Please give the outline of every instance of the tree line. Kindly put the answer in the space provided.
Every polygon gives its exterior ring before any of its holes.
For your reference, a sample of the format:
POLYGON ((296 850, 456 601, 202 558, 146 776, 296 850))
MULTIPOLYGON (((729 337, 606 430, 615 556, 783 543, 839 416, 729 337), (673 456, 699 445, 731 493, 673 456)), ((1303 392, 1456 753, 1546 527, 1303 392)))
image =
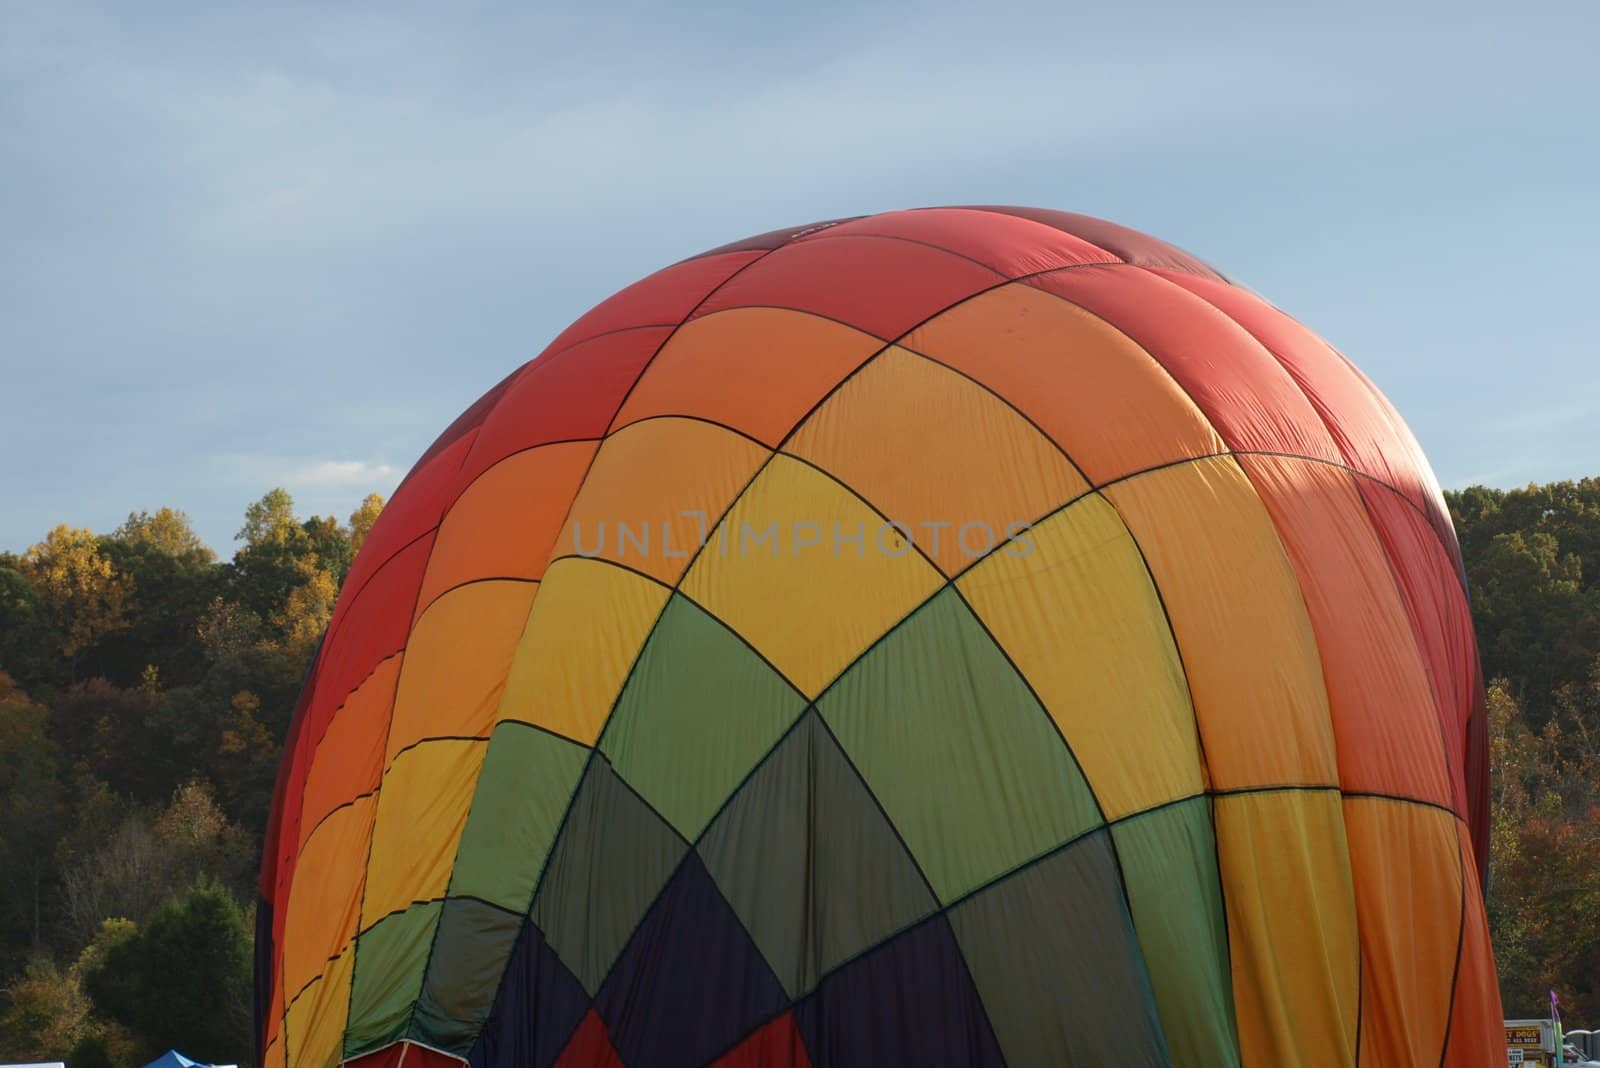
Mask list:
MULTIPOLYGON (((292 708, 344 576, 384 502, 370 495, 346 519, 298 517, 289 494, 275 489, 247 508, 232 559, 221 562, 178 511, 139 512, 108 534, 60 525, 24 553, 0 553, 0 1060, 62 1059, 79 1068, 136 1065, 171 1046, 215 1062, 248 1063, 254 883, 278 758, 292 708)), ((1462 546, 1488 691, 1494 806, 1489 911, 1507 1013, 1536 1016, 1554 987, 1571 1017, 1600 1025, 1600 591, 1600 479, 1505 490, 1474 487, 1446 495, 1462 546)))
POLYGON ((345 574, 384 502, 371 495, 343 522, 327 517, 298 518, 290 495, 279 488, 247 507, 233 559, 223 562, 198 538, 182 512, 139 512, 108 534, 60 525, 23 554, 0 553, 0 1060, 69 1059, 74 1068, 139 1064, 172 1046, 209 1062, 246 1064, 250 1049, 253 914, 260 845, 289 716, 345 574))

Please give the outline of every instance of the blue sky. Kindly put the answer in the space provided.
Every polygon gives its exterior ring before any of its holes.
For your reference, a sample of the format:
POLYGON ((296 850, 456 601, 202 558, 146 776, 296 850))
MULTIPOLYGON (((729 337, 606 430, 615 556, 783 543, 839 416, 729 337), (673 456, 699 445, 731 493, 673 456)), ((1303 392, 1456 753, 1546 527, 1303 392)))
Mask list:
POLYGON ((1015 6, 981 15, 977 5, 766 4, 688 5, 10 5, 0 37, 0 416, 0 548, 21 550, 59 521, 108 530, 135 508, 180 507, 225 555, 246 504, 275 484, 289 488, 304 511, 346 515, 366 491, 386 492, 455 414, 597 300, 664 263, 750 233, 834 216, 937 203, 1019 203, 1089 212, 1149 231, 1206 258, 1320 331, 1372 375, 1414 427, 1446 487, 1600 475, 1600 348, 1594 328, 1600 245, 1600 77, 1593 72, 1600 8, 1590 0, 1519 4, 1443 4, 1164 4, 1015 6))

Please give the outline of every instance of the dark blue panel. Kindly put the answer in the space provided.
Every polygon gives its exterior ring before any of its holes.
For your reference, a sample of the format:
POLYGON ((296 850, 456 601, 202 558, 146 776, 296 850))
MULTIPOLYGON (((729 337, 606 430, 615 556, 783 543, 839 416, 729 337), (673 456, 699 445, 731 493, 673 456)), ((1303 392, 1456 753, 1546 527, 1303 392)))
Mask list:
POLYGON ((690 852, 648 913, 602 986, 595 1003, 610 1032, 612 1043, 629 1068, 674 1068, 707 1063, 786 1007, 786 995, 737 917, 720 894, 697 854, 690 852))
POLYGON ((1000 1066, 1005 1063, 946 916, 941 914, 916 925, 825 978, 816 992, 799 1004, 796 1017, 816 1068, 876 1068, 883 1065, 955 1066, 1000 1066))
POLYGON ((571 1036, 591 1002, 579 982, 552 952, 538 929, 525 922, 519 935, 487 1021, 468 1057, 473 1068, 523 1068, 552 1065, 571 1036))

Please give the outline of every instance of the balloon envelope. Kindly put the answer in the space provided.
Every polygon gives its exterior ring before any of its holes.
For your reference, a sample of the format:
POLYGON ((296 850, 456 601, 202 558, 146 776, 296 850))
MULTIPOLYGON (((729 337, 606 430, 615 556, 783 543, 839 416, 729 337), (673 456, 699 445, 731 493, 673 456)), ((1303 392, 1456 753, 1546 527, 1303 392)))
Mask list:
POLYGON ((1433 475, 1404 423, 1368 379, 1307 328, 1191 256, 1142 234, 1084 216, 1016 207, 901 211, 763 235, 675 264, 599 304, 465 412, 423 455, 374 526, 348 576, 288 739, 263 865, 257 993, 265 1064, 675 1064, 1486 1065, 1503 1061, 1500 1009, 1480 890, 1486 854, 1487 788, 1481 685, 1456 541, 1433 475))

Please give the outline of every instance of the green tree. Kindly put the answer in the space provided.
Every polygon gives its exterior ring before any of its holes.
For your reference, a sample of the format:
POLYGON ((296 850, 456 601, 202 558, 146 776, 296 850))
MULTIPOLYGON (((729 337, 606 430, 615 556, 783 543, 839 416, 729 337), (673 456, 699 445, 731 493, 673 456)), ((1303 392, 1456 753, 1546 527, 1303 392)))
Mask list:
POLYGON ((1508 491, 1476 486, 1446 495, 1461 544, 1485 674, 1505 678, 1532 726, 1541 726, 1554 711, 1556 692, 1569 683, 1582 683, 1600 646, 1600 479, 1539 484, 1508 491))
POLYGON ((51 671, 54 654, 44 613, 32 586, 22 574, 20 558, 8 553, 0 555, 0 668, 30 686, 45 680, 51 671))
POLYGON ((127 628, 105 635, 96 645, 94 660, 98 671, 121 686, 134 686, 146 667, 153 665, 166 685, 181 685, 197 681, 204 669, 204 649, 198 628, 210 605, 223 588, 227 574, 193 532, 182 513, 165 508, 152 515, 138 512, 113 535, 100 540, 101 551, 120 572, 130 577, 137 591, 137 602, 127 628))
POLYGON ((54 898, 53 885, 56 879, 55 846, 68 821, 60 775, 60 756, 46 729, 48 712, 18 689, 9 677, 0 672, 0 964, 5 964, 5 952, 26 945, 37 951, 44 942, 48 908, 54 898))
POLYGON ((133 935, 111 945, 83 977, 96 1011, 128 1028, 148 1054, 178 1046, 203 1061, 218 1063, 246 1063, 250 1050, 251 943, 245 916, 232 895, 218 883, 206 880, 196 884, 183 899, 170 901, 133 935))

